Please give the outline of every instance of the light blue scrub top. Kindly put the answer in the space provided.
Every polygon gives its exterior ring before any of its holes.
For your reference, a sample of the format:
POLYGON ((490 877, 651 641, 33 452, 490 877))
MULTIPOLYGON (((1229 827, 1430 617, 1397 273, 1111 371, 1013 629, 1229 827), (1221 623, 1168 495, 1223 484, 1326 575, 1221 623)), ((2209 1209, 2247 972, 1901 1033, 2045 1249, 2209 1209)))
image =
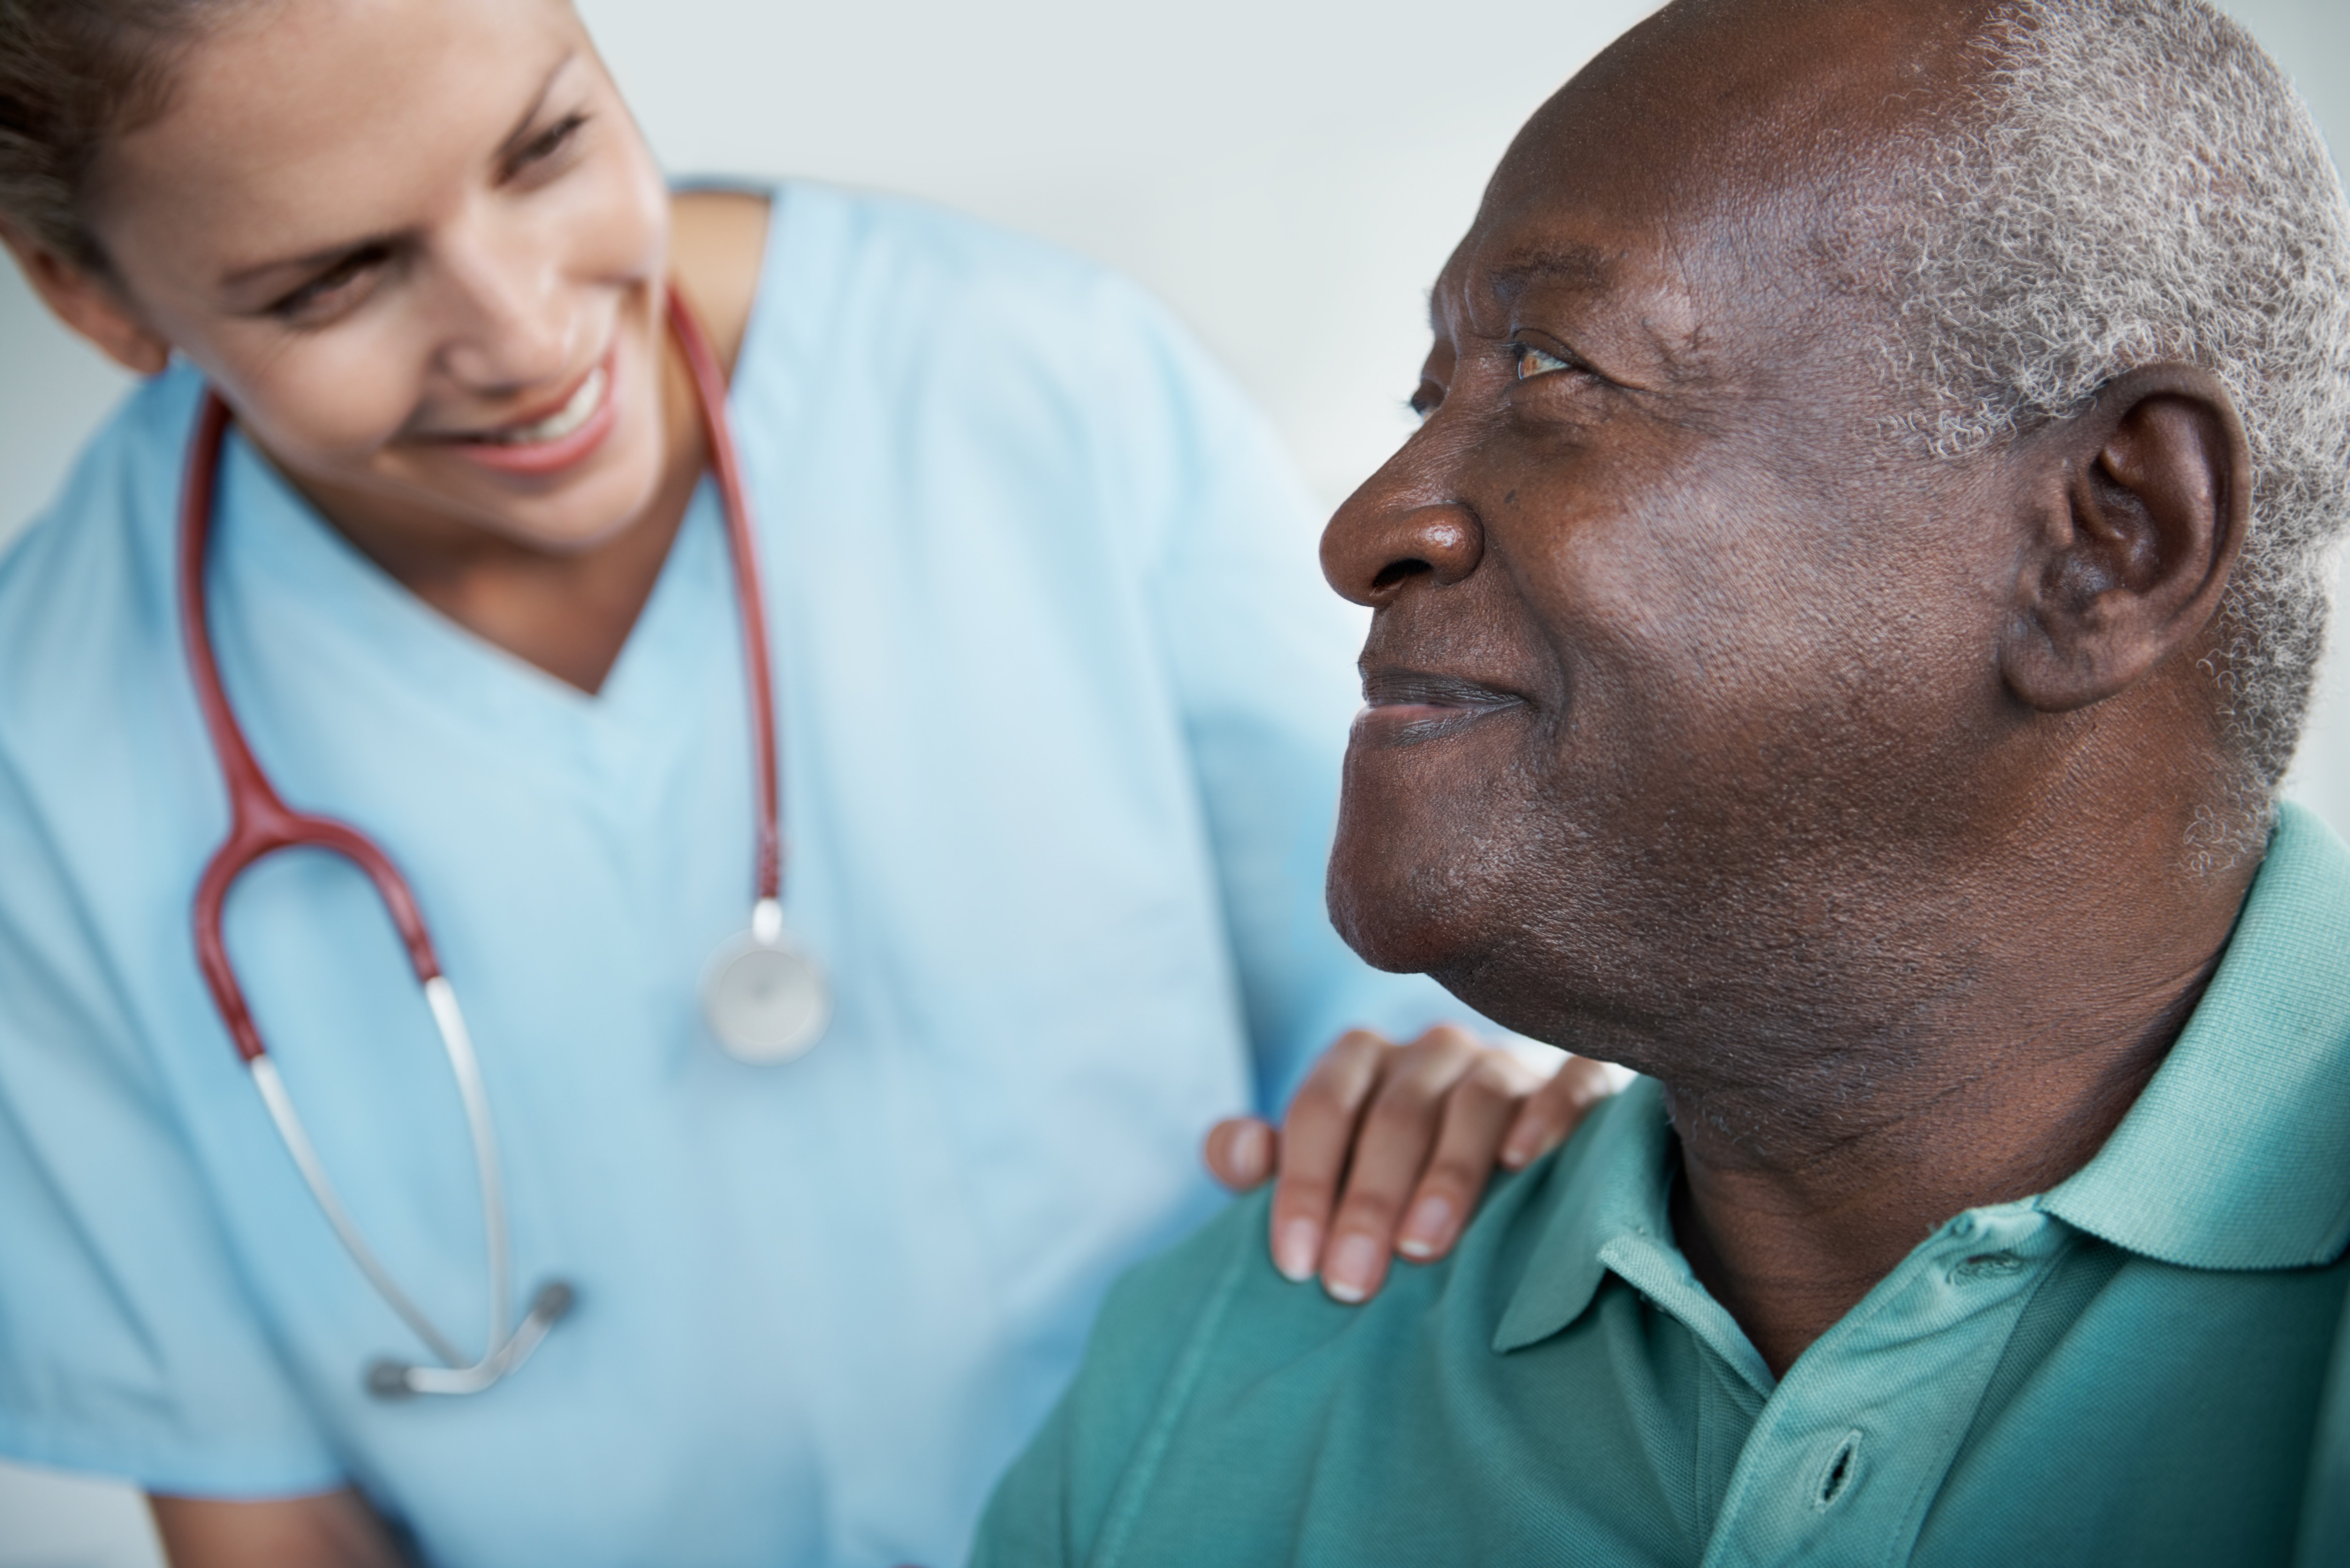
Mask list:
MULTIPOLYGON (((422 1352, 338 1246, 276 1136, 198 977, 189 904, 227 811, 184 664, 173 592, 176 498, 200 382, 176 369, 133 396, 0 573, 0 1453, 187 1493, 257 1498, 359 1483, 436 1565, 958 1563, 988 1490, 1067 1381, 1106 1282, 1215 1208, 1196 1149, 1214 1117, 1279 1103, 1318 1048, 1356 1022, 1404 1030, 1460 1010, 1423 982, 1369 972, 1334 937, 1321 891, 1358 627, 1317 576, 1312 512, 1262 421, 1167 315, 1129 285, 1045 248, 921 207, 796 184, 782 192, 731 403, 761 535, 782 713, 791 925, 833 971, 838 1010, 824 1044, 795 1065, 748 1067, 720 1054, 697 1011, 702 964, 749 913, 754 815, 733 581, 706 484, 608 684, 589 699, 443 621, 354 553, 240 441, 229 450, 209 579, 225 686, 286 800, 358 824, 409 874, 473 1027, 504 1153, 521 1290, 560 1275, 580 1303, 521 1374, 482 1397, 380 1404, 361 1391, 367 1362, 422 1352)), ((465 1347, 482 1344, 486 1283, 477 1197, 455 1091, 387 919, 356 871, 305 854, 264 865, 232 897, 228 937, 259 1020, 337 1183, 397 1277, 465 1347)))

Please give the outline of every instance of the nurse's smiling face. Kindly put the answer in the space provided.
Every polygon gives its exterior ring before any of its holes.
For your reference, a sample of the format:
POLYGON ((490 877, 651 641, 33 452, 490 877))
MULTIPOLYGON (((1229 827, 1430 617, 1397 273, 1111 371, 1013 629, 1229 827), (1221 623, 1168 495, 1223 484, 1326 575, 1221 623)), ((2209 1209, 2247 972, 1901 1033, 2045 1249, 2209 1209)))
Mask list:
POLYGON ((577 18, 561 0, 276 0, 236 8, 175 64, 166 112, 107 149, 91 216, 128 319, 117 352, 134 360, 176 348, 214 379, 247 431, 328 514, 385 529, 478 528, 530 547, 567 552, 600 543, 641 513, 661 483, 679 412, 664 391, 661 314, 668 238, 667 192, 651 158, 577 18))

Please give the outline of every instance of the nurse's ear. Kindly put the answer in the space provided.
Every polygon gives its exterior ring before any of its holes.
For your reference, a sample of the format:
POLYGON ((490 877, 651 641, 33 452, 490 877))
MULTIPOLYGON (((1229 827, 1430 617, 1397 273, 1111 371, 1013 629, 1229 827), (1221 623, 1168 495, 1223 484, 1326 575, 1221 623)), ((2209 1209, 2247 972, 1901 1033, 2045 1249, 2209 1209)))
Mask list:
POLYGON ((1 224, 0 244, 5 244, 33 288, 57 319, 123 368, 141 376, 154 376, 167 368, 171 353, 170 343, 143 324, 111 281, 1 224))

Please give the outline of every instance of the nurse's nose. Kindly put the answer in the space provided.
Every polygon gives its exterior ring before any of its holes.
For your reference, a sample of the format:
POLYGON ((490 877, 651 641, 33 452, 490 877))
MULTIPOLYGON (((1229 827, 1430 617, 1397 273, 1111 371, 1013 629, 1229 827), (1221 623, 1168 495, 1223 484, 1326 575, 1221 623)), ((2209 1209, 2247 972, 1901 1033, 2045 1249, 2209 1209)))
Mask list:
POLYGON ((1337 593, 1355 603, 1377 608, 1388 606, 1412 583, 1442 587, 1464 580, 1477 569, 1484 552, 1484 531, 1472 507, 1448 493, 1450 486, 1416 438, 1341 505, 1323 534, 1320 553, 1325 577, 1337 593))
POLYGON ((582 315, 552 256, 543 256, 521 235, 501 243, 496 235, 474 235, 445 247, 442 258, 447 302, 446 337, 441 358, 449 374, 473 391, 490 393, 529 391, 580 368, 582 315))

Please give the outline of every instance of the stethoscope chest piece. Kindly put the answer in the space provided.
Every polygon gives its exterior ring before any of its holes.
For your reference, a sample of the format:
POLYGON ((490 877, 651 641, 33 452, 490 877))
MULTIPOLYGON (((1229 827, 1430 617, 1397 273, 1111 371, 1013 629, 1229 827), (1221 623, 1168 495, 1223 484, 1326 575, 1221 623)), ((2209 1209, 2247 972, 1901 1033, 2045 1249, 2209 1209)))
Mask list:
POLYGON ((829 982, 820 963, 787 940, 779 903, 763 898, 754 909, 751 929, 731 940, 713 956, 703 980, 703 1004, 708 1023, 726 1053, 745 1063, 765 1065, 790 1062, 808 1053, 820 1040, 830 1018, 829 982))

